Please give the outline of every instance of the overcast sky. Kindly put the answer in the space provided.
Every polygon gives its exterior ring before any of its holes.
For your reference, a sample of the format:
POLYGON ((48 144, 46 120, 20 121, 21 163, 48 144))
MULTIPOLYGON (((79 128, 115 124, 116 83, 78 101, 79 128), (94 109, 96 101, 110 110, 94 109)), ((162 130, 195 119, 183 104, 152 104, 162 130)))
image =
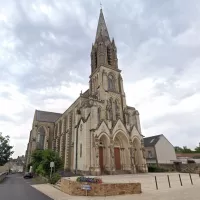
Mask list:
MULTIPOLYGON (((100 7, 99 1, 95 0, 0 0, 0 132, 11 137, 11 142, 14 146, 14 157, 25 153, 35 109, 46 110, 63 113, 78 96, 81 90, 87 90, 90 72, 90 53, 92 42, 94 42, 100 7)), ((110 36, 115 38, 118 51, 119 67, 122 71, 128 106, 133 106, 139 110, 143 135, 148 136, 156 134, 164 134, 173 145, 186 145, 193 148, 200 142, 200 25, 200 0, 194 0, 108 0, 102 0, 104 14, 110 36)))

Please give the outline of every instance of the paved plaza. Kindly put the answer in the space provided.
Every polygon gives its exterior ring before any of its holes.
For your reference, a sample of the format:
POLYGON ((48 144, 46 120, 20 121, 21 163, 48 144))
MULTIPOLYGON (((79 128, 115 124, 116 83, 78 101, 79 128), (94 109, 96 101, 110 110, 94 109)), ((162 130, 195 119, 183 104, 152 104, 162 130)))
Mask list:
POLYGON ((56 189, 52 186, 48 184, 36 185, 32 186, 47 195, 51 198, 57 200, 69 200, 76 199, 76 200, 83 199, 81 200, 89 199, 94 200, 107 199, 112 200, 110 199, 125 200, 147 200, 151 199, 158 200, 184 200, 188 199, 193 200, 199 199, 200 177, 196 174, 191 175, 193 183, 193 186, 190 179, 189 174, 181 174, 182 186, 181 186, 179 177, 179 173, 168 173, 170 174, 162 173, 151 173, 147 174, 124 175, 102 176, 103 182, 115 183, 118 182, 140 182, 142 185, 142 194, 136 195, 111 196, 107 197, 85 197, 71 196, 64 193, 56 189), (157 177, 158 187, 158 191, 156 188, 155 179, 155 175, 157 177), (169 188, 168 180, 167 175, 169 175, 170 182, 171 184, 171 188, 169 188))

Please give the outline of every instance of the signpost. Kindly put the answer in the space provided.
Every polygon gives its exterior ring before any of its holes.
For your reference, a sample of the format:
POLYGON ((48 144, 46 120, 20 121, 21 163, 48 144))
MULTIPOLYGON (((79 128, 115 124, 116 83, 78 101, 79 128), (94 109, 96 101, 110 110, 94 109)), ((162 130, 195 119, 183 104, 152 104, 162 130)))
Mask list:
POLYGON ((55 168, 55 166, 54 162, 50 162, 50 169, 51 167, 50 175, 50 179, 52 176, 52 170, 54 166, 55 168))
POLYGON ((32 170, 32 166, 31 165, 29 171, 31 174, 32 170))
POLYGON ((82 184, 81 189, 86 191, 86 197, 87 195, 87 191, 90 191, 91 190, 91 186, 89 185, 83 185, 82 184))

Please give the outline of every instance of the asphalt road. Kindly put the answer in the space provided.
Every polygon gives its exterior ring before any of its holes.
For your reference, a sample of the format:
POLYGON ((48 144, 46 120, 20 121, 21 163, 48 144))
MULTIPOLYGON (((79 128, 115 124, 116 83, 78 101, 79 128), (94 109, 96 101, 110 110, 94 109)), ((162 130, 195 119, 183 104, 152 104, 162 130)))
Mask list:
POLYGON ((42 193, 38 191, 31 186, 31 180, 27 179, 23 179, 22 175, 18 174, 11 174, 13 175, 8 175, 6 179, 1 183, 0 184, 0 200, 53 200, 42 193))

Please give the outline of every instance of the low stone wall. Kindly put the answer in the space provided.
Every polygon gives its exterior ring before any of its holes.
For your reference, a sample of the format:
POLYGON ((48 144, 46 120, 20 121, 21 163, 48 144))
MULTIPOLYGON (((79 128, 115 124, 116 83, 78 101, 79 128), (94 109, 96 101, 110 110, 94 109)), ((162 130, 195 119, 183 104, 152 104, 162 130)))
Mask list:
POLYGON ((91 186, 91 190, 87 192, 87 195, 90 196, 110 196, 128 194, 139 194, 142 192, 141 189, 141 184, 139 183, 104 183, 100 184, 92 183, 84 183, 73 181, 69 179, 65 178, 62 178, 61 181, 61 191, 62 191, 70 195, 82 196, 86 196, 86 191, 82 190, 82 185, 89 185, 91 186))
POLYGON ((177 171, 176 166, 173 164, 169 164, 171 163, 167 164, 159 164, 158 166, 163 169, 165 169, 165 170, 170 172, 177 171))
POLYGON ((195 173, 199 174, 200 172, 200 164, 195 163, 185 164, 181 164, 181 163, 177 165, 175 164, 159 164, 159 168, 160 167, 166 170, 171 172, 175 171, 185 173, 195 173))
POLYGON ((199 174, 200 172, 200 164, 191 163, 189 164, 181 164, 180 166, 181 172, 186 173, 195 173, 199 174))

